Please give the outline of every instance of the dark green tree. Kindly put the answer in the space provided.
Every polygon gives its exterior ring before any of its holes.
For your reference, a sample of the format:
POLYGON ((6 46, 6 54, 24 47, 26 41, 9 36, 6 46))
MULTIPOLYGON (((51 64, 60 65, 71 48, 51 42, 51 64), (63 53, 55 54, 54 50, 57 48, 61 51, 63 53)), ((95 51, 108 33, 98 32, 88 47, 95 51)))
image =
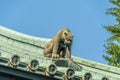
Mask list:
POLYGON ((116 21, 116 24, 112 25, 105 26, 105 28, 111 35, 107 40, 106 44, 105 42, 106 54, 104 56, 105 60, 107 60, 109 64, 110 65, 118 67, 120 67, 120 0, 108 0, 114 5, 116 6, 113 8, 111 8, 107 9, 106 14, 109 14, 115 17, 116 21))

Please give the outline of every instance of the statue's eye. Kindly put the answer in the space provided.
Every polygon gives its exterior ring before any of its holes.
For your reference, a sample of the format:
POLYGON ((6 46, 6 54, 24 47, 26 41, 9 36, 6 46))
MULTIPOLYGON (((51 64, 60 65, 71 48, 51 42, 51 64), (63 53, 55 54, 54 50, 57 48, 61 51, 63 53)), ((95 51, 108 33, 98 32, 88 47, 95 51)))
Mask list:
POLYGON ((70 39, 68 39, 68 41, 73 41, 70 39))
POLYGON ((68 35, 66 32, 63 34, 68 35))

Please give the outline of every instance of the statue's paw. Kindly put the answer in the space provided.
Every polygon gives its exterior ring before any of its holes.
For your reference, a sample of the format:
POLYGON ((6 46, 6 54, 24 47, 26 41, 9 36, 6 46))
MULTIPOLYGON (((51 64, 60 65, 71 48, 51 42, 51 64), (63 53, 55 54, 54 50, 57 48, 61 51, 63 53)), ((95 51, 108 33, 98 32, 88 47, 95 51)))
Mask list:
POLYGON ((56 58, 57 55, 56 54, 52 54, 52 58, 56 58))
POLYGON ((50 58, 52 57, 51 54, 48 54, 44 55, 45 57, 50 58))
POLYGON ((57 54, 56 57, 57 58, 61 57, 57 54))

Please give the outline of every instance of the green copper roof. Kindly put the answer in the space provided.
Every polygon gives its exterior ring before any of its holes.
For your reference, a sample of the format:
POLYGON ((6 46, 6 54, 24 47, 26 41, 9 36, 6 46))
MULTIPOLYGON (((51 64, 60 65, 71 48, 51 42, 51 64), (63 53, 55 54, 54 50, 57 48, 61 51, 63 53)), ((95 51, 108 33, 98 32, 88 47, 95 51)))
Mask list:
POLYGON ((8 29, 4 27, 0 26, 0 35, 2 35, 9 38, 19 41, 25 43, 30 44, 44 48, 44 44, 51 40, 51 39, 44 38, 36 37, 24 34, 17 32, 13 30, 8 29))
MULTIPOLYGON (((5 61, 9 61, 13 56, 14 55, 18 55, 20 58, 20 62, 19 64, 23 66, 19 66, 15 68, 26 70, 27 65, 31 63, 32 60, 37 60, 38 62, 37 70, 33 73, 35 73, 39 74, 44 73, 44 69, 45 69, 51 64, 55 64, 57 68, 57 72, 54 77, 61 79, 62 79, 63 75, 66 71, 69 68, 73 68, 75 71, 74 80, 77 80, 79 78, 78 80, 82 79, 85 79, 85 75, 91 75, 91 80, 102 80, 102 77, 103 78, 108 78, 110 80, 120 80, 120 68, 118 68, 111 66, 107 65, 92 61, 78 57, 74 56, 71 57, 73 57, 73 61, 71 61, 67 59, 58 59, 46 58, 43 56, 43 52, 45 44, 51 40, 51 39, 36 37, 20 33, 6 28, 2 26, 0 26, 0 61, 0 65, 10 66, 6 63, 4 63, 5 61), (63 64, 61 65, 60 63, 62 60, 63 64), (66 65, 63 63, 67 63, 66 65), (3 61, 4 59, 4 62, 3 61), (76 79, 75 78, 76 76, 76 79)), ((104 80, 106 80, 107 79, 103 79, 104 80)))

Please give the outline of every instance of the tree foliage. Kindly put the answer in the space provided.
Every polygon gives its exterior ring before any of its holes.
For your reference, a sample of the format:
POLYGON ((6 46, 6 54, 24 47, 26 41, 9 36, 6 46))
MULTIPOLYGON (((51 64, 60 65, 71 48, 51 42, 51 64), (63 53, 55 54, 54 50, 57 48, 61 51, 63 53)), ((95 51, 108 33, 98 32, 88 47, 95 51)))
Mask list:
POLYGON ((104 56, 105 60, 107 60, 109 64, 113 66, 120 67, 120 0, 109 0, 114 6, 115 4, 115 7, 107 9, 106 14, 109 14, 115 17, 116 21, 116 24, 112 25, 105 26, 105 28, 111 35, 107 40, 106 44, 105 42, 106 54, 104 56))

